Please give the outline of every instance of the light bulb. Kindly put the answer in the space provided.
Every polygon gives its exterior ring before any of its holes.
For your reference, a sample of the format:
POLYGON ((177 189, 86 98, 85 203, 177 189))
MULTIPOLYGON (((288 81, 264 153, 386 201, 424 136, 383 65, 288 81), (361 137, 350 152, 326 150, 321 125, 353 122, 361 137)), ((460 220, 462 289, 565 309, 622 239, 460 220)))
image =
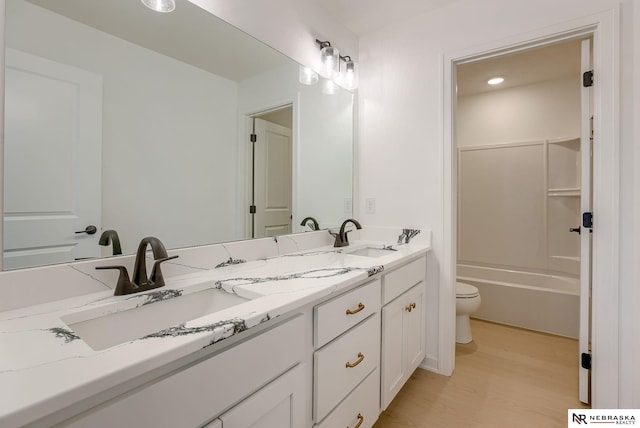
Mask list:
POLYGON ((144 5, 151 9, 155 11, 164 13, 171 12, 175 9, 175 0, 141 0, 144 5))
POLYGON ((493 77, 487 81, 488 84, 493 85, 497 85, 503 83, 505 79, 502 77, 493 77))
POLYGON ((330 46, 326 46, 321 49, 321 66, 322 68, 320 74, 324 77, 328 79, 333 79, 338 75, 339 67, 339 51, 337 48, 330 46))
POLYGON ((349 59, 350 60, 346 61, 345 67, 342 78, 342 85, 345 89, 350 90, 355 90, 358 86, 358 68, 357 63, 349 59))

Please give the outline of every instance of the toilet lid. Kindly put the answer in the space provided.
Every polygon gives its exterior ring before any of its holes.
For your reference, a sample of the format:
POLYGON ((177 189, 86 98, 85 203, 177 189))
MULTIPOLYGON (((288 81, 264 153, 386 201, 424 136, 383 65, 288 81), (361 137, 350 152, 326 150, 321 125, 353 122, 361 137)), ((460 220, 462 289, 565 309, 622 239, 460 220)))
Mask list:
POLYGON ((460 282, 456 282, 456 296, 459 297, 474 297, 480 294, 478 290, 475 286, 465 283, 460 282))

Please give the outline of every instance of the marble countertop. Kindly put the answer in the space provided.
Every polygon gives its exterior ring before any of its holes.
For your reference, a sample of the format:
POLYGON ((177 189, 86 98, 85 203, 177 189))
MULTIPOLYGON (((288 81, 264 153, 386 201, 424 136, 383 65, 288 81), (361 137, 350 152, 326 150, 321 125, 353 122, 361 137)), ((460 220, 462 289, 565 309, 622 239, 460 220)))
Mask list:
POLYGON ((123 296, 113 296, 113 289, 105 291, 0 313, 0 427, 22 426, 65 408, 87 397, 103 392, 139 375, 163 366, 267 321, 354 285, 430 250, 429 244, 421 242, 393 246, 394 251, 380 257, 364 257, 347 253, 364 246, 383 248, 383 242, 356 241, 342 251, 328 247, 261 260, 244 262, 232 259, 217 268, 173 278, 163 287, 147 292, 123 296), (231 307, 100 350, 95 350, 84 341, 63 320, 73 319, 79 312, 103 314, 155 304, 209 288, 216 288, 250 300, 231 307))

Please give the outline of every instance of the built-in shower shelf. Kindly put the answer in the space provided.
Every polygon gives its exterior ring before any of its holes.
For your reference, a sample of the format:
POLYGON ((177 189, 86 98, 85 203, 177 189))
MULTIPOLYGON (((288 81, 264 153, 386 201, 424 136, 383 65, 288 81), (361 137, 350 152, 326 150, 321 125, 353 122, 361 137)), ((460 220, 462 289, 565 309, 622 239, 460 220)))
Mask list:
POLYGON ((581 194, 580 189, 576 188, 566 188, 562 189, 548 189, 547 193, 549 197, 579 197, 581 194))

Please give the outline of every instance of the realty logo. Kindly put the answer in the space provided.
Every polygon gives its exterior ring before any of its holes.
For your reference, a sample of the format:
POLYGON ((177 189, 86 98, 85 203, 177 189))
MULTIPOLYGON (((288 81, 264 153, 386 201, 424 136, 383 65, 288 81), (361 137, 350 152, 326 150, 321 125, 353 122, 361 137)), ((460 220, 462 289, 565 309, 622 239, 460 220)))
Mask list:
POLYGON ((587 420, 587 416, 584 414, 579 414, 573 413, 573 422, 579 424, 588 424, 587 420))

